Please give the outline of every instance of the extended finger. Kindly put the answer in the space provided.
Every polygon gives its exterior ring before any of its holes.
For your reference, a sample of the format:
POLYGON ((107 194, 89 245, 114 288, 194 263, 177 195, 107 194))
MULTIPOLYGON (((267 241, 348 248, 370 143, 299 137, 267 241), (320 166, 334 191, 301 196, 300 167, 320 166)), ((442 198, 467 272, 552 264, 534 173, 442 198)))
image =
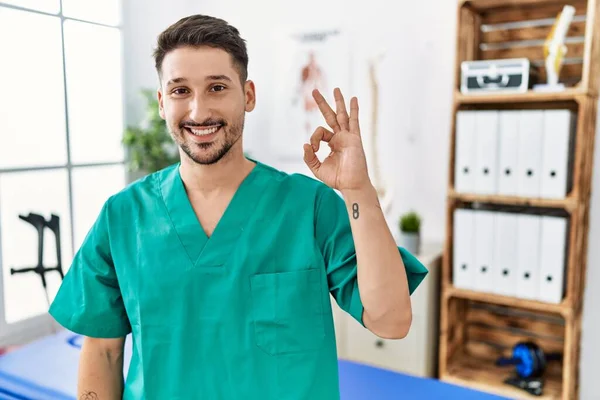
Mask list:
POLYGON ((324 117, 327 124, 332 128, 334 133, 336 133, 341 129, 338 123, 335 112, 334 112, 318 89, 314 89, 312 93, 316 103, 318 105, 319 109, 324 117))
POLYGON ((334 90, 334 98, 336 103, 336 107, 337 121, 340 126, 343 130, 349 130, 349 119, 344 100, 344 98, 339 87, 334 90))
POLYGON ((310 141, 311 146, 315 152, 319 150, 321 140, 322 141, 328 142, 334 137, 334 133, 323 127, 319 126, 311 136, 310 141))
POLYGON ((360 135, 359 116, 359 109, 357 97, 353 97, 350 102, 350 107, 349 128, 350 132, 360 135))

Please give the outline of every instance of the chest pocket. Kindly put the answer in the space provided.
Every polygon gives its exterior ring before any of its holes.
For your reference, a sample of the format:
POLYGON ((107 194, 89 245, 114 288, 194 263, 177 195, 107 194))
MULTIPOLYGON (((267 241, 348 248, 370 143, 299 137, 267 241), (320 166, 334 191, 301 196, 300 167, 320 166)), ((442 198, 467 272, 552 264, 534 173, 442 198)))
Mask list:
POLYGON ((252 308, 256 345, 270 355, 277 355, 304 352, 317 350, 321 347, 325 337, 324 322, 321 288, 321 275, 319 270, 315 269, 284 272, 260 274, 251 276, 252 308))

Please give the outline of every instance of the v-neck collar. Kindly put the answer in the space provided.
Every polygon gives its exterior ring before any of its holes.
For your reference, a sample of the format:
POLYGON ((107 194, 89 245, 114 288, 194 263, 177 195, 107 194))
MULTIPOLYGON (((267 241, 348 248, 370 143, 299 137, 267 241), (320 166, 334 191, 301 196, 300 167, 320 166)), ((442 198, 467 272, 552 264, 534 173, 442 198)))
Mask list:
POLYGON ((192 266, 206 266, 213 267, 223 265, 232 251, 259 198, 264 191, 263 187, 268 180, 265 174, 260 174, 263 164, 252 159, 256 164, 239 186, 216 226, 210 238, 206 234, 192 206, 180 174, 180 162, 173 166, 162 175, 159 183, 163 200, 180 241, 188 256, 192 266))

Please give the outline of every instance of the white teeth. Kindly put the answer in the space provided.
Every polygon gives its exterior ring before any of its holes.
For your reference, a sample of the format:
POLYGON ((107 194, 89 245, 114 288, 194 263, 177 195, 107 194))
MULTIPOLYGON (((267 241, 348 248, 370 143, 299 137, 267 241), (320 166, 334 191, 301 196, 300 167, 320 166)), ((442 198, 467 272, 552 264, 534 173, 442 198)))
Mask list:
POLYGON ((195 135, 199 136, 208 135, 216 132, 219 128, 220 127, 212 127, 214 128, 204 129, 197 129, 189 128, 191 132, 195 135))

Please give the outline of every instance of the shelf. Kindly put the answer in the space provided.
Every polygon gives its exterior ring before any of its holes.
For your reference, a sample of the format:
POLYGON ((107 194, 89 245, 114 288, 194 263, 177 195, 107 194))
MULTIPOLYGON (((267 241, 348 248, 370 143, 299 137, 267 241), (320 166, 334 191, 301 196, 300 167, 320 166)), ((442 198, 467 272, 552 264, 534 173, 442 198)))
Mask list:
POLYGON ((525 93, 513 93, 473 94, 464 94, 458 91, 455 92, 455 101, 459 104, 469 105, 470 104, 482 104, 533 103, 563 102, 568 101, 576 101, 579 97, 588 95, 587 91, 577 88, 570 88, 563 91, 550 93, 542 92, 537 92, 530 90, 525 93))
POLYGON ((441 375, 440 379, 447 382, 498 395, 510 398, 529 399, 546 400, 562 398, 562 377, 554 371, 549 370, 545 380, 543 392, 542 396, 533 396, 524 391, 507 384, 503 383, 504 379, 512 375, 514 370, 509 367, 496 367, 493 360, 488 360, 478 357, 470 356, 461 351, 453 356, 448 365, 446 373, 441 375))
POLYGON ((562 303, 556 304, 505 296, 492 293, 480 292, 457 288, 452 286, 448 286, 442 291, 447 298, 451 297, 488 303, 512 307, 531 311, 535 311, 560 315, 566 318, 571 315, 572 311, 568 303, 562 303))
POLYGON ((569 212, 573 212, 576 208, 578 203, 576 197, 569 197, 562 199, 529 198, 513 196, 488 195, 484 195, 464 193, 458 193, 451 189, 447 192, 450 199, 472 203, 473 202, 503 205, 525 206, 547 208, 556 208, 563 209, 569 212))
MULTIPOLYGON (((562 5, 559 1, 553 0, 459 0, 459 6, 467 4, 474 9, 480 12, 483 12, 493 10, 497 12, 499 8, 505 10, 516 6, 534 8, 540 8, 544 6, 555 5, 557 11, 559 11, 562 5)), ((576 11, 580 11, 581 7, 581 2, 576 2, 576 11)))
POLYGON ((597 135, 597 110, 600 87, 600 0, 574 0, 568 3, 575 8, 577 21, 573 21, 567 32, 569 55, 558 77, 567 87, 558 93, 529 90, 523 93, 461 93, 462 62, 522 58, 529 59, 538 73, 535 81, 546 82, 547 74, 544 61, 544 43, 554 27, 552 23, 563 9, 565 1, 547 0, 459 0, 457 9, 456 52, 452 98, 453 119, 450 130, 449 169, 454 170, 456 161, 457 115, 460 111, 494 110, 503 111, 569 109, 577 114, 577 130, 570 169, 573 179, 572 190, 563 198, 555 199, 521 196, 490 195, 456 192, 451 174, 448 180, 445 243, 440 304, 439 377, 444 381, 509 398, 570 400, 578 397, 579 378, 582 289, 581 276, 585 276, 588 244, 589 218, 589 198, 593 165, 594 139, 597 135), (455 230, 453 212, 458 206, 476 209, 563 216, 568 218, 568 257, 565 267, 566 296, 560 304, 556 304, 457 288, 452 285, 453 268, 452 257, 455 230), (514 368, 495 367, 495 359, 501 355, 509 355, 515 343, 532 340, 549 353, 559 352, 563 354, 563 362, 549 365, 545 378, 544 395, 537 397, 504 383, 505 379, 514 374, 514 368), (540 25, 541 19, 549 22, 540 25))

